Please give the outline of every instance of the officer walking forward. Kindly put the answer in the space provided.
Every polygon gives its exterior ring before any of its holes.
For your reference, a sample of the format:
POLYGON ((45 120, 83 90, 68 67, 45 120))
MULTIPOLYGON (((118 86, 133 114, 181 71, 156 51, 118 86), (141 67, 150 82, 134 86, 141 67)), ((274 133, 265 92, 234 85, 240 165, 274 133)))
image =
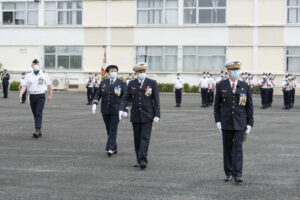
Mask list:
POLYGON ((144 170, 147 166, 148 162, 147 158, 153 122, 158 123, 160 119, 160 103, 158 86, 156 81, 146 77, 147 63, 139 63, 133 67, 133 71, 136 71, 137 79, 130 81, 127 89, 120 105, 119 118, 121 119, 124 111, 128 102, 132 102, 131 115, 131 120, 133 128, 134 136, 134 140, 137 163, 134 167, 139 167, 144 170))
POLYGON ((235 182, 243 182, 242 176, 243 162, 243 155, 242 144, 253 126, 253 107, 252 96, 250 88, 246 83, 238 80, 241 62, 235 61, 225 64, 229 75, 229 79, 221 81, 217 86, 216 90, 214 110, 214 115, 218 130, 223 135, 223 154, 224 168, 226 177, 225 181, 228 182, 234 177, 235 182))
POLYGON ((42 127, 42 123, 43 111, 45 103, 45 93, 48 87, 48 89, 49 93, 48 98, 49 103, 52 99, 52 89, 51 82, 47 74, 43 73, 41 69, 40 71, 40 66, 39 61, 35 59, 32 63, 32 67, 33 71, 29 73, 25 76, 25 79, 21 86, 21 89, 19 95, 19 102, 21 103, 23 102, 22 97, 27 88, 28 93, 29 91, 30 97, 29 95, 31 109, 34 117, 35 125, 35 130, 33 134, 33 138, 37 138, 42 137, 42 133, 41 129, 42 127))
MULTIPOLYGON (((96 111, 96 107, 102 97, 101 104, 101 111, 103 119, 105 123, 106 128, 108 137, 106 147, 107 154, 110 158, 113 154, 117 154, 117 133, 119 121, 118 110, 119 112, 119 106, 121 102, 123 96, 126 90, 126 83, 121 80, 117 78, 118 68, 116 65, 110 65, 106 68, 106 72, 109 73, 109 79, 103 80, 100 84, 99 88, 96 92, 93 102, 92 111, 94 115, 96 111)), ((128 113, 124 113, 123 117, 128 117, 124 115, 128 113)))

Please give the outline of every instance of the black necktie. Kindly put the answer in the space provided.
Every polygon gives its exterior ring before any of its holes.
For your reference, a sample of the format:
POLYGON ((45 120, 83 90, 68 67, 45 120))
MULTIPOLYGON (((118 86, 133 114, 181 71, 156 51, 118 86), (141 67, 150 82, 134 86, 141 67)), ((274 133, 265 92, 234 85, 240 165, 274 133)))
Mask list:
POLYGON ((114 84, 113 83, 113 80, 110 80, 110 85, 114 84))

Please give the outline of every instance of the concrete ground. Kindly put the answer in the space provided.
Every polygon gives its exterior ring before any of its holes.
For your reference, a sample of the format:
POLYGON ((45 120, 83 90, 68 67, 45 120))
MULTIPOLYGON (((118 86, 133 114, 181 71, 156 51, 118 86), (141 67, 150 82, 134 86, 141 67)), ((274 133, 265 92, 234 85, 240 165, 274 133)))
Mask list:
POLYGON ((111 158, 107 157, 104 151, 106 140, 106 134, 103 121, 98 111, 97 115, 91 115, 91 107, 85 105, 86 98, 84 93, 70 93, 56 92, 52 103, 46 105, 44 112, 44 137, 38 140, 32 139, 33 119, 29 105, 19 105, 17 99, 17 93, 9 93, 9 99, 0 99, 0 199, 7 200, 61 200, 160 200, 164 199, 177 200, 232 200, 236 199, 259 200, 300 200, 300 97, 296 99, 297 106, 290 111, 282 110, 282 97, 275 97, 273 107, 267 110, 259 109, 259 98, 255 96, 255 125, 249 139, 244 145, 244 184, 223 183, 224 174, 222 160, 222 149, 221 136, 217 131, 214 121, 212 107, 204 109, 200 107, 200 95, 183 95, 183 108, 178 109, 174 107, 174 96, 169 94, 161 94, 161 108, 162 116, 161 123, 155 127, 150 145, 149 166, 144 172, 132 167, 135 163, 132 128, 128 120, 120 124, 118 138, 119 154, 111 158))

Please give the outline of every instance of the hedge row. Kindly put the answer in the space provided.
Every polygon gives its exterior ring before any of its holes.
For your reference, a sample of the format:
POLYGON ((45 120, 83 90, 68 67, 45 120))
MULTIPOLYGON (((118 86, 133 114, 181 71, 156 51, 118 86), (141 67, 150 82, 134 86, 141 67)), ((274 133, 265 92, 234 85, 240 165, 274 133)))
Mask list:
POLYGON ((13 91, 19 91, 20 82, 16 81, 14 81, 10 83, 10 90, 13 91))
MULTIPOLYGON (((159 91, 162 92, 173 92, 173 90, 174 84, 166 83, 158 83, 159 91)), ((199 93, 199 87, 195 85, 190 86, 187 82, 186 84, 185 82, 183 90, 186 93, 199 93)), ((254 86, 253 90, 253 94, 260 94, 260 91, 259 86, 254 86)))
MULTIPOLYGON (((173 90, 174 84, 168 83, 158 83, 158 87, 160 92, 169 92, 169 93, 173 92, 173 90)), ((186 84, 185 82, 183 91, 186 93, 199 93, 199 87, 194 85, 192 86, 190 86, 187 82, 186 84)), ((12 81, 10 85, 10 90, 13 91, 19 91, 19 88, 20 82, 16 81, 12 81)), ((260 94, 260 91, 259 86, 254 86, 253 90, 253 94, 260 94)))

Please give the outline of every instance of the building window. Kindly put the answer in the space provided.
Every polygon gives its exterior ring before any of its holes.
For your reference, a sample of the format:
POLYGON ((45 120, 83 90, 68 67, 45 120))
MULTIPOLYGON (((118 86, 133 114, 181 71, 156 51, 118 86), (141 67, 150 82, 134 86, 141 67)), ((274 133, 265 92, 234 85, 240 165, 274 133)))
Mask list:
POLYGON ((226 15, 226 0, 184 0, 184 24, 196 24, 215 23, 225 23, 226 15))
POLYGON ((167 72, 173 71, 177 71, 177 64, 178 52, 177 47, 171 46, 166 47, 158 46, 144 47, 146 46, 139 46, 141 47, 137 47, 137 62, 147 62, 150 71, 164 72, 169 71, 167 72))
POLYGON ((300 72, 300 47, 288 47, 287 50, 287 72, 300 72))
POLYGON ((288 2, 288 23, 300 23, 300 0, 287 0, 288 2))
POLYGON ((74 70, 82 69, 82 47, 74 46, 45 46, 44 49, 44 56, 45 60, 44 61, 45 65, 45 69, 56 69, 63 70, 76 69, 74 70))
POLYGON ((178 18, 178 0, 138 0, 137 3, 137 23, 140 24, 177 24, 178 18))
POLYGON ((60 2, 52 1, 47 1, 49 2, 45 2, 45 24, 48 25, 78 25, 82 24, 82 1, 58 1, 60 2))
POLYGON ((38 4, 35 2, 3 2, 2 5, 2 24, 5 25, 37 25, 38 23, 38 4))
POLYGON ((183 49, 183 71, 188 72, 196 72, 207 71, 214 72, 222 70, 224 67, 225 60, 226 54, 226 48, 224 47, 206 47, 188 46, 184 46, 183 49))

